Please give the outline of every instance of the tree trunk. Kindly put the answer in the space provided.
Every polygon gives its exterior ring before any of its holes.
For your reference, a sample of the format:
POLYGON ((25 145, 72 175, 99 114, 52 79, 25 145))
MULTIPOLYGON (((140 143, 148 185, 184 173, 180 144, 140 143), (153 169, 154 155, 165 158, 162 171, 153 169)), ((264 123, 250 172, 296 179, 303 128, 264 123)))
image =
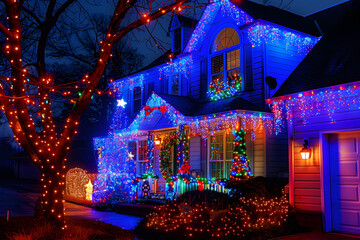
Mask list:
POLYGON ((63 197, 65 189, 65 181, 64 183, 65 174, 62 168, 61 170, 61 164, 59 164, 59 167, 55 166, 52 169, 51 164, 44 164, 42 170, 42 179, 41 177, 42 185, 42 199, 41 203, 43 207, 45 220, 50 223, 56 228, 61 229, 65 229, 66 225, 65 226, 64 213, 64 202, 63 197))

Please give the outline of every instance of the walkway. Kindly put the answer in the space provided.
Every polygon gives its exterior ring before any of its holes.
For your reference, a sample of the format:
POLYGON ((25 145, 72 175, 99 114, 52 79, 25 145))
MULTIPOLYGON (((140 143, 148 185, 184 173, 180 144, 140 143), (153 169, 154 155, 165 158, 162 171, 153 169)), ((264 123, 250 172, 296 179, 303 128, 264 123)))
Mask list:
POLYGON ((306 233, 294 235, 292 236, 288 236, 277 238, 271 239, 274 240, 359 240, 360 238, 360 236, 356 236, 343 234, 330 233, 316 232, 309 232, 311 233, 306 233))
POLYGON ((66 216, 70 216, 78 218, 96 220, 111 224, 127 230, 131 230, 135 228, 142 218, 128 215, 121 214, 113 212, 105 212, 99 211, 86 207, 71 203, 66 202, 65 205, 65 210, 66 216))

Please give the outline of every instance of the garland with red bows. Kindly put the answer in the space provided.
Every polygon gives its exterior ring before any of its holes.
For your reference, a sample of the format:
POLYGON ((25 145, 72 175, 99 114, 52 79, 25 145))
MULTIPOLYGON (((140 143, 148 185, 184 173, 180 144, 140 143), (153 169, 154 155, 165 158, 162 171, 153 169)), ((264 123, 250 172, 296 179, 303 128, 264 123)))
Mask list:
POLYGON ((149 115, 155 110, 158 110, 162 112, 162 114, 166 114, 165 113, 167 110, 167 106, 165 105, 161 105, 160 107, 158 106, 154 107, 146 106, 144 107, 145 113, 145 118, 149 115))

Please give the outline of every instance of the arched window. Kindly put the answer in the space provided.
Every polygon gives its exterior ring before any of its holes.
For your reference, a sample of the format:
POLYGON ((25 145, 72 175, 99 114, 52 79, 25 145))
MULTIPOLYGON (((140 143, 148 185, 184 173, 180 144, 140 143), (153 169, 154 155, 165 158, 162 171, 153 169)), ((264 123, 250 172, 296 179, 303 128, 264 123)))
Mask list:
POLYGON ((239 44, 240 43, 238 33, 232 28, 225 28, 218 34, 213 44, 213 52, 223 50, 239 44))
POLYGON ((232 28, 225 28, 217 35, 212 45, 211 62, 211 77, 210 81, 213 81, 217 79, 228 82, 237 75, 240 74, 240 66, 241 62, 240 51, 240 39, 238 34, 236 30, 232 28))

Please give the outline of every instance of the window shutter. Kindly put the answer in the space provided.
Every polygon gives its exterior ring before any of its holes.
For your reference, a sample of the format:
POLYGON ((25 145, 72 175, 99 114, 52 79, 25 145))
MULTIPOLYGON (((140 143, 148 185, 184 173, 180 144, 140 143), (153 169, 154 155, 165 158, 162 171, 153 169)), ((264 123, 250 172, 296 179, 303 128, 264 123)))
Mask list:
POLYGON ((206 60, 201 60, 200 63, 200 94, 201 98, 205 98, 206 96, 208 84, 207 83, 207 67, 206 60))
POLYGON ((201 173, 200 176, 203 177, 207 178, 208 177, 207 174, 207 143, 206 139, 205 139, 201 137, 201 143, 200 141, 201 147, 201 161, 200 165, 201 169, 201 173))
POLYGON ((247 91, 253 90, 253 81, 252 62, 252 45, 249 43, 245 43, 247 44, 244 44, 245 65, 245 76, 244 74, 245 80, 244 90, 247 91))

